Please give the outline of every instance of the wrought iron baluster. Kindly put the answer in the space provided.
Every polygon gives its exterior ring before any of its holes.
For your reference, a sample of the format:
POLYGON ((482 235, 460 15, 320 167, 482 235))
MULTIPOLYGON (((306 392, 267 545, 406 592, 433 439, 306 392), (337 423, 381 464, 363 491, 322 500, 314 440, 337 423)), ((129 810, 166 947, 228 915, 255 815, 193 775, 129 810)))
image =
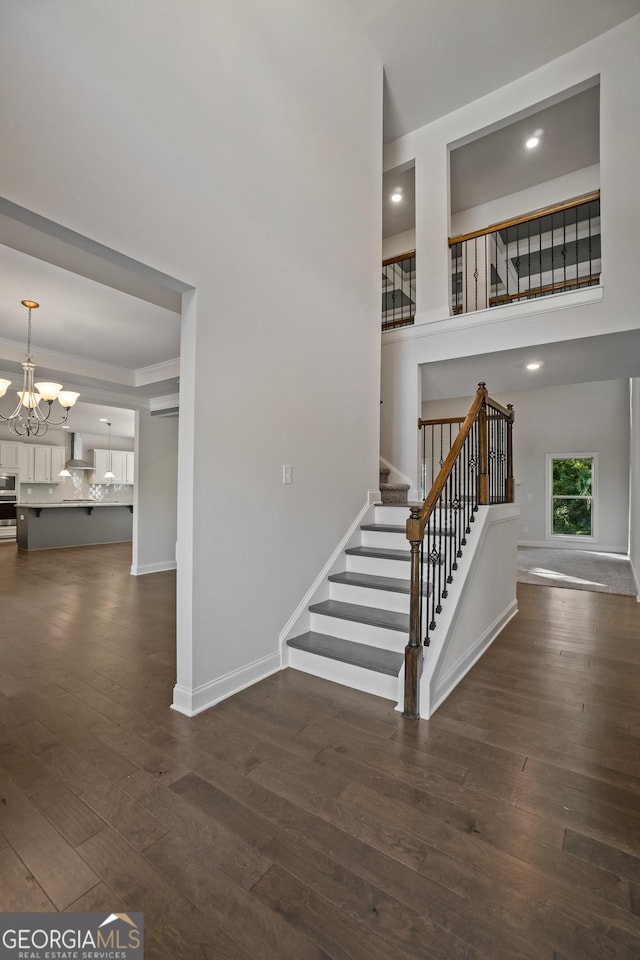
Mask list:
POLYGON ((531 222, 527 222, 527 262, 528 266, 527 281, 527 289, 530 290, 531 288, 531 222))
POLYGON ((563 289, 566 289, 567 283, 567 252, 568 254, 566 243, 566 211, 563 211, 563 220, 562 224, 563 230, 563 246, 561 250, 561 254, 563 258, 563 289))
POLYGON ((580 289, 579 250, 579 233, 578 206, 575 209, 575 271, 576 289, 580 289))
POLYGON ((542 290, 542 226, 543 218, 540 218, 538 222, 539 226, 539 235, 538 239, 539 245, 539 289, 542 290))
POLYGON ((474 269, 475 295, 475 310, 479 309, 478 308, 478 280, 479 276, 478 267, 478 257, 477 240, 477 236, 474 240, 474 269))

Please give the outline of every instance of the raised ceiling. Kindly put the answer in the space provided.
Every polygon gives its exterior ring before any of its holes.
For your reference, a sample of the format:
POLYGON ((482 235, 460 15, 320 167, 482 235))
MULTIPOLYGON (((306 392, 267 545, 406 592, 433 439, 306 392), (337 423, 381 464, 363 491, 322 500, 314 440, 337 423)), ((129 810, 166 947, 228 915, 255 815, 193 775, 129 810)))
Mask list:
POLYGON ((485 381, 491 396, 505 395, 509 392, 557 386, 570 383, 583 383, 640 377, 640 329, 631 331, 560 342, 445 360, 422 365, 422 400, 445 399, 472 396, 479 382, 485 381), (526 364, 537 360, 543 365, 533 373, 526 370, 526 364))
POLYGON ((519 118, 450 152, 450 193, 452 214, 468 209, 599 163, 599 84, 595 83, 590 87, 549 106, 544 106, 524 118, 519 118), (524 142, 535 133, 539 135, 539 145, 533 149, 527 149, 524 142))
POLYGON ((583 44, 640 12, 640 0, 538 0, 534 3, 517 3, 512 0, 451 0, 437 3, 414 0, 349 0, 383 64, 385 74, 384 139, 389 142, 503 86, 583 44))

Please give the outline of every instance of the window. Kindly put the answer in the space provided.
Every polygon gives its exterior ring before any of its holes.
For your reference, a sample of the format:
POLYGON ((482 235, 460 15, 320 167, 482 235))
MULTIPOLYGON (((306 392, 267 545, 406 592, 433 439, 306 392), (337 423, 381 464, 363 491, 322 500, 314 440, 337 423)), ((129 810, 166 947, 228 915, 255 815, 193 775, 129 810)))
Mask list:
POLYGON ((596 512, 595 507, 597 454, 575 454, 570 456, 547 455, 548 471, 549 507, 547 536, 554 537, 587 538, 596 539, 596 512))

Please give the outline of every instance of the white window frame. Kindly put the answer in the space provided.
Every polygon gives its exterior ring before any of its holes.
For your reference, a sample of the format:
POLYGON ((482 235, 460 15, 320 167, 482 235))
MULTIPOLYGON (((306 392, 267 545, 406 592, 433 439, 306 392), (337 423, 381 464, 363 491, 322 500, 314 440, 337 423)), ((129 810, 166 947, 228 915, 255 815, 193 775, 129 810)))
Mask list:
POLYGON ((574 544, 579 543, 594 543, 598 541, 598 518, 599 514, 598 503, 599 484, 598 457, 597 452, 560 452, 546 454, 545 512, 546 539, 574 544), (592 459, 592 483, 591 506, 592 530, 591 536, 558 534, 553 533, 553 462, 560 459, 592 459))

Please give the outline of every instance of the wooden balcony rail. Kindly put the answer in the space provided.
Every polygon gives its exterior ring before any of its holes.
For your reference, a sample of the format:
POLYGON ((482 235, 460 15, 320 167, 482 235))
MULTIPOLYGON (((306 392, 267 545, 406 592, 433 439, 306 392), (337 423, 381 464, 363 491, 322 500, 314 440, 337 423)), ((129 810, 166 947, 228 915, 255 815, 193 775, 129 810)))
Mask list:
POLYGON ((413 324, 415 315, 416 303, 416 280, 415 273, 416 259, 415 250, 384 260, 382 264, 382 331, 413 324))
POLYGON ((479 505, 513 502, 514 493, 512 433, 514 414, 512 405, 505 407, 489 397, 485 383, 480 383, 467 416, 418 421, 422 452, 421 478, 424 501, 422 506, 411 506, 405 532, 411 546, 409 641, 405 649, 404 717, 419 717, 419 685, 422 661, 422 646, 428 646, 456 571, 479 505), (455 425, 460 428, 454 436, 455 425))
POLYGON ((597 284, 600 278, 600 190, 494 224, 486 228, 449 238, 451 265, 451 314, 455 315, 527 299, 537 298, 597 284))

